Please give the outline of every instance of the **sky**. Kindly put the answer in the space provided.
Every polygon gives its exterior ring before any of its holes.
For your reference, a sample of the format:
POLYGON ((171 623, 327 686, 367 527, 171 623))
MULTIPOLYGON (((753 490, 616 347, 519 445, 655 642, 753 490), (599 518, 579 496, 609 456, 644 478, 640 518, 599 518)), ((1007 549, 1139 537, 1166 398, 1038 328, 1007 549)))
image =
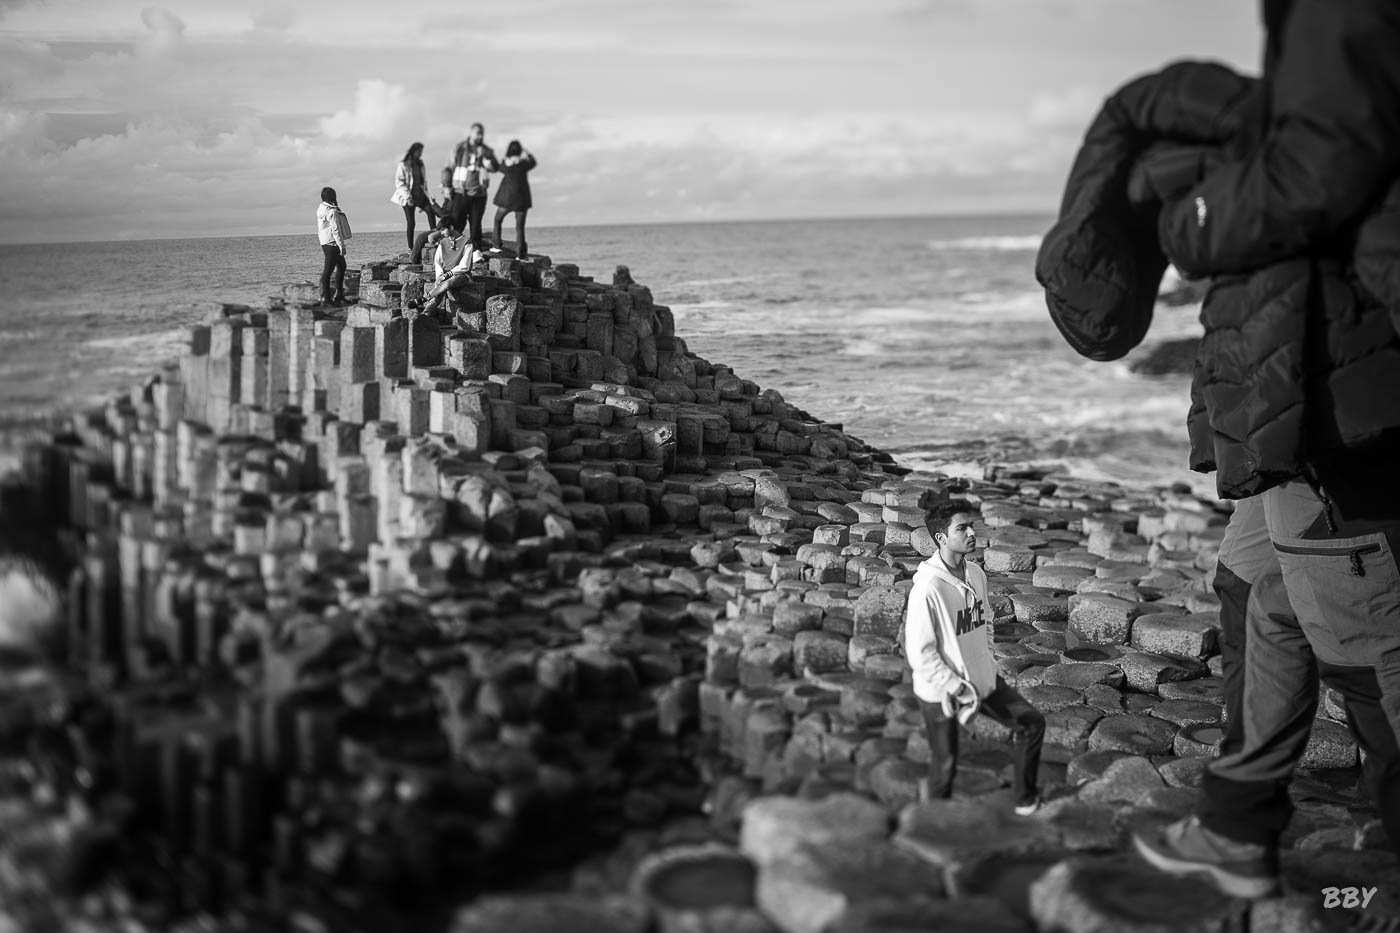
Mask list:
POLYGON ((368 2, 364 0, 0 0, 0 243, 299 233, 312 229, 321 186, 332 185, 357 231, 402 229, 402 210, 390 203, 395 165, 411 142, 422 141, 434 195, 438 170, 474 121, 499 153, 516 137, 538 158, 531 223, 546 225, 902 215, 1054 212, 1076 146, 1104 97, 1131 78, 1181 58, 1212 59, 1255 73, 1261 36, 1256 3, 1241 0, 578 0, 368 2))

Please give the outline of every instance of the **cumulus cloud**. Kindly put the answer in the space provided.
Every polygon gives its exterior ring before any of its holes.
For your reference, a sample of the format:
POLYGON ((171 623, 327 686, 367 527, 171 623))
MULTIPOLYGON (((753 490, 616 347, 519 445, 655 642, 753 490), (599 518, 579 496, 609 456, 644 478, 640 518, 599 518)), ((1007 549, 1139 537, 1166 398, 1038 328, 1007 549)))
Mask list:
POLYGON ((340 110, 320 121, 321 132, 330 139, 342 139, 348 137, 360 137, 370 139, 387 139, 393 135, 416 108, 410 106, 410 95, 404 86, 377 79, 365 79, 358 83, 353 106, 347 110, 340 110))

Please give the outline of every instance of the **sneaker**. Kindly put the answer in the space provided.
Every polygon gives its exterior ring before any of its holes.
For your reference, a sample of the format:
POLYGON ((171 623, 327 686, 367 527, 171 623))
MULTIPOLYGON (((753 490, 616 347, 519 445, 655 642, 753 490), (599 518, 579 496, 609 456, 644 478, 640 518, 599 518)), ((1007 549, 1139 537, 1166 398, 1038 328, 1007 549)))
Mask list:
POLYGON ((1136 849, 1147 862, 1159 870, 1175 876, 1197 875, 1207 878, 1224 894, 1247 899, 1257 899, 1278 894, 1280 890, 1276 850, 1263 844, 1240 842, 1212 831, 1201 824, 1198 817, 1190 816, 1150 833, 1134 832, 1133 839, 1136 849))
POLYGON ((1028 802, 1016 804, 1013 811, 1020 816, 1030 816, 1039 810, 1042 805, 1042 800, 1038 797, 1028 802))

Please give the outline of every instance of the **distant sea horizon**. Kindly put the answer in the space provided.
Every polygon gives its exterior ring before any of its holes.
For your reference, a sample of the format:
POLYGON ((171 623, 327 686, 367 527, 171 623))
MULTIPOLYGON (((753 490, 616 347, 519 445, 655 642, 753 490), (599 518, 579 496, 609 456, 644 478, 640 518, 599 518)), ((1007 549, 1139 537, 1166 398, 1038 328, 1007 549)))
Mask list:
MULTIPOLYGON (((606 281, 620 264, 674 311, 678 332, 692 351, 782 395, 793 404, 889 452, 907 466, 968 472, 991 460, 1058 464, 1082 476, 1142 484, 1184 482, 1209 493, 1210 479, 1186 470, 1187 377, 1134 375, 1125 361, 1104 365, 1079 358, 1065 345, 1050 321, 1032 269, 1051 214, 1001 213, 974 215, 649 223, 531 227, 531 248, 606 281)), ((312 281, 320 272, 320 250, 313 231, 289 235, 156 239, 0 246, 0 448, 13 449, 27 430, 56 415, 81 410, 141 383, 178 356, 204 301, 263 304, 287 282, 312 281)), ((348 252, 352 266, 401 254, 407 244, 399 231, 357 231, 348 252)), ((1200 333, 1193 308, 1161 309, 1145 344, 1200 333)))
MULTIPOLYGON (((1010 211, 935 213, 828 215, 819 215, 807 217, 741 218, 700 218, 669 220, 643 220, 596 223, 584 222, 541 224, 530 223, 529 231, 541 230, 646 226, 777 224, 916 220, 973 220, 981 218, 1036 219, 1045 221, 1047 226, 1056 215, 1053 210, 1035 211, 1010 211)), ((134 243, 160 242, 172 240, 213 240, 296 236, 304 234, 304 224, 296 228, 290 224, 286 230, 252 233, 240 232, 212 235, 193 235, 185 233, 153 236, 115 236, 107 239, 7 240, 0 237, 0 246, 27 246, 87 245, 113 242, 134 243)), ((361 224, 352 216, 352 226, 363 234, 389 234, 403 229, 403 224, 377 222, 361 224)), ((419 213, 417 230, 424 229, 425 217, 419 213)), ((506 223, 506 232, 510 235, 512 220, 506 223)))

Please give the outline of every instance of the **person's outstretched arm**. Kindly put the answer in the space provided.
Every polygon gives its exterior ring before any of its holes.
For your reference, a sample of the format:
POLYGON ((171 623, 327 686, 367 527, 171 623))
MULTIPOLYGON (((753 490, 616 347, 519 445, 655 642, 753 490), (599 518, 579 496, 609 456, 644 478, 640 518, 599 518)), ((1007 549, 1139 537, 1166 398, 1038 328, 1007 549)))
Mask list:
POLYGON ((1161 212, 1158 232, 1163 249, 1183 273, 1194 276, 1246 272, 1304 252, 1358 220, 1400 169, 1400 4, 1392 0, 1297 0, 1285 29, 1271 89, 1269 126, 1260 146, 1245 160, 1226 163, 1161 212))

